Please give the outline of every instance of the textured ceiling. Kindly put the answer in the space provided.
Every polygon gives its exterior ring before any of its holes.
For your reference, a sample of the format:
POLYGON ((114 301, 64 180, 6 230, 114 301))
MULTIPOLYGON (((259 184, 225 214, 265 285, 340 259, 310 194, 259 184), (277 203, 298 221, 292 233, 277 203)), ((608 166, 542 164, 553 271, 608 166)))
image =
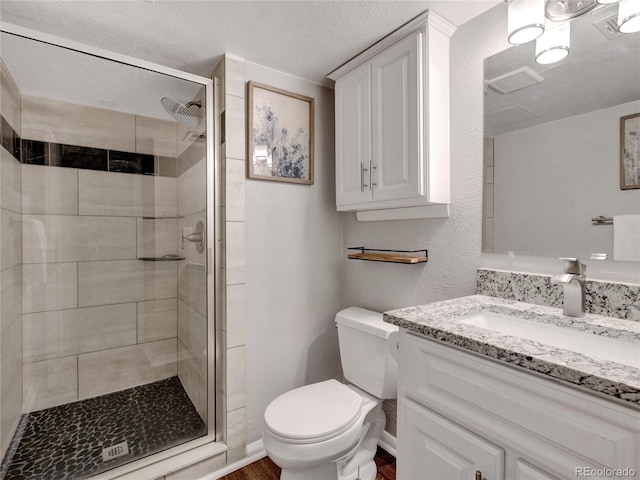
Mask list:
POLYGON ((571 52, 562 62, 548 65, 540 65, 535 62, 535 42, 508 49, 485 60, 485 80, 492 79, 526 66, 544 78, 541 83, 514 91, 508 94, 501 94, 489 87, 485 95, 485 136, 492 136, 594 111, 629 102, 640 100, 640 33, 626 34, 610 40, 594 27, 594 23, 604 18, 616 17, 618 5, 612 5, 574 19, 571 24, 571 52))
POLYGON ((223 53, 231 53, 252 62, 268 66, 319 83, 330 84, 325 75, 349 59, 425 10, 431 9, 458 26, 502 1, 498 0, 400 1, 182 1, 172 0, 88 1, 22 1, 1 0, 0 17, 2 21, 208 77, 223 53))
POLYGON ((59 100, 167 120, 172 119, 162 107, 160 101, 161 97, 169 97, 184 104, 197 97, 202 98, 202 85, 118 62, 109 61, 101 58, 26 38, 2 32, 0 36, 0 56, 17 84, 21 94, 59 100))

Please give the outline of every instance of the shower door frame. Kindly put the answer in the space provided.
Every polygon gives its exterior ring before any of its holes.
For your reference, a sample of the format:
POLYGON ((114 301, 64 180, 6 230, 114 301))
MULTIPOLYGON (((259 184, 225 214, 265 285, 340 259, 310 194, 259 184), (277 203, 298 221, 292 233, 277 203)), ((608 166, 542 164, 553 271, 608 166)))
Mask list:
POLYGON ((207 335, 207 435, 187 442, 90 477, 93 480, 153 480, 225 452, 227 448, 223 441, 221 409, 215 407, 221 399, 217 398, 216 391, 221 391, 221 365, 224 361, 224 351, 221 336, 216 334, 216 325, 222 320, 225 291, 221 268, 224 253, 221 238, 222 227, 221 218, 220 149, 221 123, 213 120, 220 118, 220 80, 216 78, 207 78, 150 62, 11 24, 0 22, 0 31, 107 60, 166 75, 202 85, 205 89, 206 139, 206 222, 205 235, 207 252, 206 257, 207 335))

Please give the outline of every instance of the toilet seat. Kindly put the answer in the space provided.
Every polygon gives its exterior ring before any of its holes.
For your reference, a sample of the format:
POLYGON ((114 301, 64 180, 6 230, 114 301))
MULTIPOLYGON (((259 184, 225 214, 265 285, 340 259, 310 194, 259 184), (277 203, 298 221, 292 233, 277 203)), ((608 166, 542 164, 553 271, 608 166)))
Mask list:
POLYGON ((265 411, 265 424, 270 433, 289 443, 303 444, 321 442, 339 436, 353 426, 361 417, 362 406, 367 400, 352 389, 335 380, 330 380, 297 388, 285 393, 272 401, 265 411))

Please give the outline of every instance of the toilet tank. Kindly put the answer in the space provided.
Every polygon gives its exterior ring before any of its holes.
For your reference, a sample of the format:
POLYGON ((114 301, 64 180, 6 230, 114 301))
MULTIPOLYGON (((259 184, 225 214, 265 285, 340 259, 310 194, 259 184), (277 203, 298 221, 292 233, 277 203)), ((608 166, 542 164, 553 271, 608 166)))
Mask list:
POLYGON ((339 344, 342 366, 345 378, 352 384, 381 399, 397 398, 397 361, 391 354, 391 348, 397 348, 398 327, 384 322, 380 313, 356 307, 351 307, 338 312, 335 319, 338 328, 339 344))

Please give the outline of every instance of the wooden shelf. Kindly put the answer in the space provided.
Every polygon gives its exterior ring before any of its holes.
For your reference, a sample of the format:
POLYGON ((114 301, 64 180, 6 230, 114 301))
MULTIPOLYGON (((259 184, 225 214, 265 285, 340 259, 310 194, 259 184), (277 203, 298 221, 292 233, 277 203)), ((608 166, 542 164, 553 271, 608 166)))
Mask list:
POLYGON ((358 250, 361 252, 348 254, 347 258, 351 259, 392 263, 413 264, 424 263, 428 261, 428 254, 427 250, 408 251, 398 250, 387 250, 367 249, 363 247, 353 247, 348 250, 358 250), (414 255, 418 253, 423 255, 414 255))

